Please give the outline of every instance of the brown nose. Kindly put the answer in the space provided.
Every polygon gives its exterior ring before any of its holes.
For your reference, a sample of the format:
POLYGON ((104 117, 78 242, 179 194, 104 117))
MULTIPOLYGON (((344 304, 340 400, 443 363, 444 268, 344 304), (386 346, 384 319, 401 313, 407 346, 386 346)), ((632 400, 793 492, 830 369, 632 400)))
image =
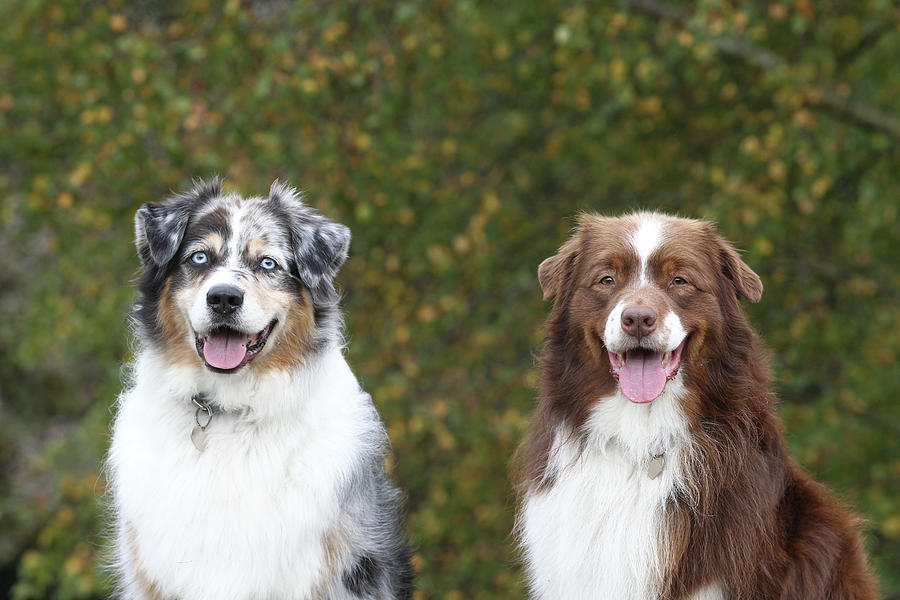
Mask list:
POLYGON ((621 322, 623 330, 630 335, 635 337, 640 341, 641 338, 651 334, 656 328, 658 313, 651 307, 644 305, 634 305, 626 308, 622 311, 621 318, 621 322))

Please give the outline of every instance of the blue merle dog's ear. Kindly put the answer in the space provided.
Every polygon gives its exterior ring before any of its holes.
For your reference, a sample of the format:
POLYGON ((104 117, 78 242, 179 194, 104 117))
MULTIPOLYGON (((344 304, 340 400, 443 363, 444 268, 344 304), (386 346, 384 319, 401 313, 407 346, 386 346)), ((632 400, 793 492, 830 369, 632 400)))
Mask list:
POLYGON ((182 242, 192 209, 222 194, 222 180, 218 176, 208 180, 196 179, 193 186, 189 191, 178 194, 163 203, 144 203, 135 215, 135 243, 143 266, 151 263, 161 267, 168 263, 175 255, 182 242))
POLYGON ((270 200, 279 204, 288 214, 292 250, 296 264, 297 274, 301 280, 313 293, 323 286, 329 289, 339 269, 347 259, 351 237, 350 229, 344 225, 332 221, 318 214, 303 203, 300 196, 295 189, 276 180, 272 185, 270 192, 270 200))
POLYGON ((135 214, 135 242, 141 262, 145 265, 151 263, 160 266, 167 264, 174 256, 182 241, 189 219, 190 212, 187 203, 179 200, 167 203, 144 203, 135 214))

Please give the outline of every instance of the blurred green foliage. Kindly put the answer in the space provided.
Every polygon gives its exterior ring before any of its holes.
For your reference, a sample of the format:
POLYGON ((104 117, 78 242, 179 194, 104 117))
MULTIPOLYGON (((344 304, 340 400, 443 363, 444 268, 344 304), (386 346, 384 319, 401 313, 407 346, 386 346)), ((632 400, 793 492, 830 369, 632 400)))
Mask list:
POLYGON ((263 193, 276 176, 303 187, 312 204, 353 229, 352 256, 341 276, 350 333, 349 359, 384 416, 395 450, 394 476, 409 493, 409 531, 417 550, 419 598, 519 598, 523 595, 510 536, 513 507, 506 462, 527 425, 534 402, 534 353, 548 307, 540 300, 535 267, 566 238, 573 213, 586 209, 609 213, 645 207, 716 219, 767 285, 763 301, 747 309, 770 349, 789 443, 798 460, 868 518, 867 542, 887 596, 900 599, 900 370, 898 192, 900 188, 900 8, 891 0, 670 1, 476 3, 422 0, 292 3, 281 1, 92 2, 24 0, 6 6, 0 26, 0 447, 0 586, 15 599, 104 597, 101 463, 110 412, 129 354, 126 314, 136 262, 131 241, 133 210, 188 185, 193 176, 227 175, 227 185, 246 193, 263 193))

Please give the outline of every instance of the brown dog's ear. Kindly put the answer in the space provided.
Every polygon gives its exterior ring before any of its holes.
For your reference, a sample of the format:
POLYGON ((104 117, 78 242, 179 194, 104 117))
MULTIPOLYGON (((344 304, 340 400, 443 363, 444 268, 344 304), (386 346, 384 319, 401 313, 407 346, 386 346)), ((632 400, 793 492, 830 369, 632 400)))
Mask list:
POLYGON ((538 279, 543 292, 544 300, 556 299, 564 283, 574 273, 574 265, 580 244, 580 231, 577 230, 570 239, 565 242, 556 254, 542 261, 538 269, 538 279))
POLYGON ((743 261, 735 248, 729 242, 718 236, 723 273, 733 284, 738 295, 743 297, 754 303, 759 302, 763 292, 763 285, 758 275, 743 261))

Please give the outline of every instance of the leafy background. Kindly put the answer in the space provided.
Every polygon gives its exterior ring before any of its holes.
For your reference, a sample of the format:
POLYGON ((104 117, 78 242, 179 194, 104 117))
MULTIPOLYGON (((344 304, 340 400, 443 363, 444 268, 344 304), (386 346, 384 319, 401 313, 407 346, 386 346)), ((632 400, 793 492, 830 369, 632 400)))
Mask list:
POLYGON ((900 159, 900 9, 894 0, 652 1, 486 3, 439 0, 293 3, 281 0, 103 2, 23 0, 8 4, 0 24, 0 481, 0 587, 13 598, 101 598, 110 590, 99 568, 104 548, 100 460, 108 441, 108 420, 130 350, 125 317, 137 262, 132 249, 132 214, 143 201, 159 201, 197 176, 226 175, 228 188, 260 195, 277 176, 305 188, 311 203, 354 230, 352 256, 341 276, 350 333, 349 359, 384 416, 395 448, 394 476, 409 493, 408 530, 417 548, 418 598, 522 598, 523 592, 509 534, 513 504, 506 464, 534 409, 535 360, 548 307, 540 300, 535 267, 565 239, 576 211, 651 208, 715 219, 767 284, 763 303, 746 308, 770 349, 789 443, 797 459, 867 517, 867 543, 887 597, 900 599, 900 467, 898 209, 900 159))

